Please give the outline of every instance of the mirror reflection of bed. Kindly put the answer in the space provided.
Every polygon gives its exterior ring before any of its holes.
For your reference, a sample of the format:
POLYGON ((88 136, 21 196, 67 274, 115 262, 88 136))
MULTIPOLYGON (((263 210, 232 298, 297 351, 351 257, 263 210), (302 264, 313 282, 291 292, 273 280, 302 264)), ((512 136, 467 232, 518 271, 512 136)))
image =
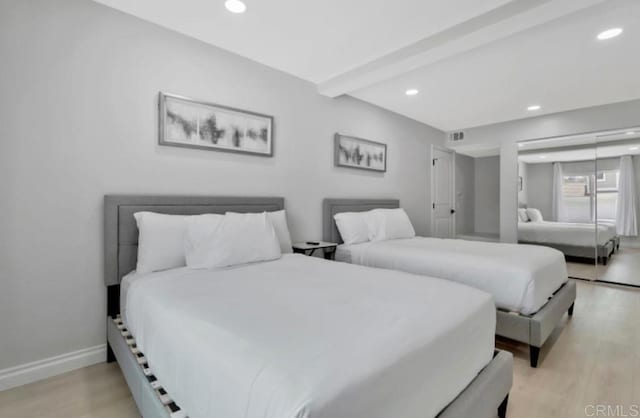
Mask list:
POLYGON ((576 278, 640 286, 640 239, 638 230, 640 185, 640 128, 629 129, 520 142, 518 146, 518 241, 523 244, 546 245, 562 251, 565 255, 570 276, 576 278))

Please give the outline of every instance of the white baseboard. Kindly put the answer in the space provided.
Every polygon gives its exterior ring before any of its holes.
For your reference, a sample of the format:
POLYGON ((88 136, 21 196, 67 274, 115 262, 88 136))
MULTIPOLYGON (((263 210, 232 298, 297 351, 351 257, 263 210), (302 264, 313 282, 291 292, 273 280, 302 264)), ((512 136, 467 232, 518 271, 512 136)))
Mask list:
POLYGON ((0 371, 0 391, 30 383, 70 371, 102 362, 106 361, 106 343, 96 346, 29 363, 5 369, 0 371))

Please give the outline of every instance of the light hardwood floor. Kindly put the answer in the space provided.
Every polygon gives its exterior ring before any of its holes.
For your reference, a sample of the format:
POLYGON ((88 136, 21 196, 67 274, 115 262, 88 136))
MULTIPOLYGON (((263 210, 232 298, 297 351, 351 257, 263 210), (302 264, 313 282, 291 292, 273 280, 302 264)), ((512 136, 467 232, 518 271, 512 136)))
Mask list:
POLYGON ((640 249, 621 247, 610 259, 609 263, 605 266, 601 264, 595 265, 595 263, 587 263, 567 262, 569 276, 574 277, 592 280, 598 279, 610 282, 634 285, 635 286, 640 286, 640 249))
MULTIPOLYGON (((565 318, 541 352, 541 360, 538 369, 531 369, 528 364, 528 353, 526 345, 500 340, 498 346, 512 351, 515 357, 514 382, 510 397, 508 417, 516 418, 549 418, 586 417, 585 407, 592 404, 621 405, 625 408, 640 403, 640 291, 578 281, 578 296, 573 319, 565 318)), ((116 363, 97 365, 0 393, 0 417, 29 418, 44 417, 137 417, 137 410, 116 363)))

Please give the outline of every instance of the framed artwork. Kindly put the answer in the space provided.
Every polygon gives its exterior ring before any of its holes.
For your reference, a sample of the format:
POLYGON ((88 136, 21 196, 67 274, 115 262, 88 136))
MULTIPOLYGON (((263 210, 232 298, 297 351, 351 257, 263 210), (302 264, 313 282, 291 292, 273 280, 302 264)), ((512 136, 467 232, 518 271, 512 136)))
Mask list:
POLYGON ((335 165, 341 167, 347 167, 382 172, 386 172, 387 148, 386 144, 350 136, 343 135, 336 133, 334 142, 335 152, 335 165))
POLYGON ((273 117, 253 112, 195 100, 161 92, 159 96, 159 145, 249 154, 269 157, 273 156, 273 117))

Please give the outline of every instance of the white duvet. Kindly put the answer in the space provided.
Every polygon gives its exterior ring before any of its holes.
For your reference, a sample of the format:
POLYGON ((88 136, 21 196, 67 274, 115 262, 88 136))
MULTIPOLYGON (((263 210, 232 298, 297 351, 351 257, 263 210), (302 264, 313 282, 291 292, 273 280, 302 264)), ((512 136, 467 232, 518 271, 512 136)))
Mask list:
POLYGON ((396 270, 442 278, 471 286, 490 293, 493 297, 498 308, 525 314, 535 313, 548 301, 549 297, 568 280, 565 258, 562 253, 549 247, 421 237, 380 241, 337 247, 336 260, 367 266, 396 270))
MULTIPOLYGON (((596 224, 552 222, 545 221, 543 222, 518 222, 518 240, 533 243, 568 245, 581 246, 595 246, 596 240, 596 224)), ((615 226, 600 224, 597 229, 597 241, 599 245, 603 245, 616 236, 615 226)))
POLYGON ((129 278, 126 300, 127 325, 144 353, 153 372, 175 401, 193 418, 303 418, 307 417, 338 418, 418 418, 433 417, 460 393, 491 359, 494 347, 495 307, 489 294, 442 280, 327 261, 299 255, 286 255, 280 260, 221 270, 194 270, 182 269, 129 278))

